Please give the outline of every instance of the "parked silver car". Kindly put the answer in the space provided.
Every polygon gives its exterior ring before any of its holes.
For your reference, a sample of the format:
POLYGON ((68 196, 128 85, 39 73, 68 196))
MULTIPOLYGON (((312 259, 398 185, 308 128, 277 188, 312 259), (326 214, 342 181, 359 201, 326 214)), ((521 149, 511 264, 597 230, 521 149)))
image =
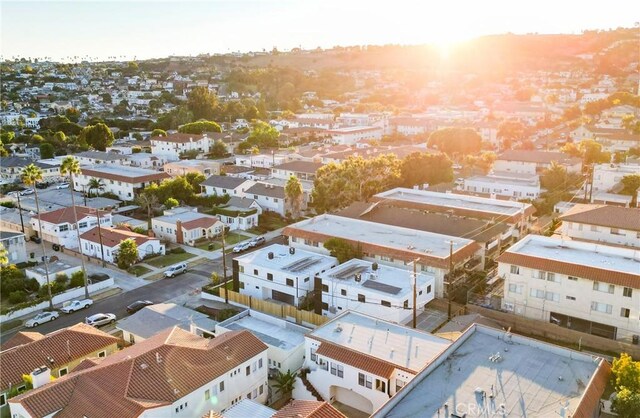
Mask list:
POLYGON ((187 270, 187 263, 182 262, 171 266, 164 272, 164 276, 168 278, 171 278, 179 274, 185 273, 187 270))
POLYGON ((29 320, 25 323, 25 326, 30 328, 35 327, 41 324, 55 320, 59 317, 59 313, 56 311, 52 311, 48 312, 42 312, 37 315, 33 318, 29 320))
POLYGON ((116 322, 116 315, 109 313, 105 314, 103 313, 99 313, 93 315, 86 318, 85 322, 89 325, 96 327, 116 322))

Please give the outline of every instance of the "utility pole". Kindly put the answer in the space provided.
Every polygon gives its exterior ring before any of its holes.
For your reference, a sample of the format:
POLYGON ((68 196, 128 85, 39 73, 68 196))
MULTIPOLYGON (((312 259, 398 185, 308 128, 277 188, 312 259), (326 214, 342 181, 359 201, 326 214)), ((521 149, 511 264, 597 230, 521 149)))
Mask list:
POLYGON ((18 203, 18 209, 20 218, 22 234, 23 233, 24 235, 25 231, 23 217, 21 205, 20 196, 20 192, 16 192, 17 199, 18 203))
POLYGON ((224 289, 225 297, 225 303, 228 304, 229 300, 228 298, 227 279, 226 263, 225 242, 225 226, 223 223, 222 232, 222 250, 223 272, 224 289))
POLYGON ((594 168, 594 165, 592 164, 590 168, 590 172, 589 191, 589 202, 593 201, 592 200, 593 188, 594 168))
POLYGON ((416 290, 417 284, 417 263, 418 259, 415 259, 413 263, 413 328, 415 329, 417 325, 417 288, 416 290))
MULTIPOLYGON (((103 244, 100 217, 99 213, 99 209, 96 209, 96 214, 98 225, 98 230, 99 240, 101 251, 102 267, 106 267, 106 263, 104 257, 104 248, 103 244)), ((80 249, 81 253, 82 249, 80 249)))
POLYGON ((453 252, 453 240, 448 241, 450 245, 449 264, 449 277, 447 289, 448 301, 448 319, 451 320, 451 314, 452 292, 453 270, 453 258, 452 260, 453 252))

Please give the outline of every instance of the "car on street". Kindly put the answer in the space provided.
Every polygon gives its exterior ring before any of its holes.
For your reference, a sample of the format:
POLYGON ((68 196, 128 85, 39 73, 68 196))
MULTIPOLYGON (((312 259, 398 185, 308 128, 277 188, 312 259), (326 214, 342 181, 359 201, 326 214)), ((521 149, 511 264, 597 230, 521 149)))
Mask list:
POLYGON ((100 313, 89 316, 84 321, 89 325, 96 327, 113 323, 115 323, 116 319, 116 315, 111 313, 100 313))
POLYGON ((88 279, 89 283, 97 283, 106 280, 110 278, 110 276, 104 273, 94 273, 89 275, 88 274, 88 279))
POLYGON ((20 195, 23 196, 34 194, 36 192, 32 189, 28 188, 20 192, 20 195))
POLYGON ((249 243, 250 247, 257 247, 261 245, 265 244, 266 240, 264 237, 254 237, 249 243))
POLYGON ((249 249, 251 246, 249 242, 245 242, 247 243, 241 243, 237 245, 233 248, 233 253, 240 253, 249 249))
POLYGON ((38 314, 33 318, 29 320, 24 325, 29 328, 35 327, 41 324, 55 320, 59 317, 59 313, 56 311, 49 311, 45 312, 42 312, 38 314))
POLYGON ((62 308, 61 309, 62 312, 67 313, 72 313, 81 309, 87 309, 93 304, 93 300, 91 299, 85 299, 81 300, 74 300, 72 301, 67 305, 62 308))
POLYGON ((68 189, 69 187, 69 183, 61 183, 55 186, 57 190, 64 189, 68 189))
POLYGON ((137 312, 147 306, 153 305, 154 303, 150 301, 146 300, 142 301, 137 301, 126 307, 127 313, 132 314, 137 312))
POLYGON ((169 267, 164 273, 165 278, 170 278, 175 277, 175 276, 186 272, 187 270, 187 263, 181 262, 183 263, 178 263, 169 267))
POLYGON ((35 235, 31 237, 30 240, 37 244, 40 244, 41 243, 41 239, 35 235))

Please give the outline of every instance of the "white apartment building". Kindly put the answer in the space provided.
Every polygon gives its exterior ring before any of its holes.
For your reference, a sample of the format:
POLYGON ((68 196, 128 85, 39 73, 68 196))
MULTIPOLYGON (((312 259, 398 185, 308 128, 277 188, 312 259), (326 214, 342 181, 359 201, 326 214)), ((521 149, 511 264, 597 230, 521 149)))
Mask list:
POLYGON ((217 161, 207 160, 179 160, 164 164, 164 172, 173 177, 179 176, 183 176, 189 173, 198 173, 203 175, 206 177, 220 174, 221 163, 217 161))
POLYGON ((541 192, 539 177, 534 174, 522 174, 499 172, 495 172, 485 176, 475 176, 464 179, 462 189, 467 192, 472 193, 479 193, 512 198, 517 199, 534 199, 538 198, 541 192))
POLYGON ((592 243, 565 240, 549 237, 529 235, 514 245, 498 258, 498 275, 505 278, 503 308, 515 314, 556 324, 560 326, 609 338, 630 341, 640 335, 640 256, 637 250, 592 243))
POLYGON ((306 377, 326 402, 336 401, 368 414, 372 413, 384 404, 450 345, 449 341, 430 334, 350 311, 337 317, 306 335, 305 340, 305 366, 311 368, 306 377))
POLYGON ((203 154, 208 153, 212 144, 211 139, 205 134, 201 135, 180 133, 176 133, 162 137, 154 137, 150 138, 151 146, 151 153, 154 155, 162 156, 169 161, 176 161, 180 159, 180 154, 190 151, 196 151, 203 154))
POLYGON ((240 156, 235 156, 235 164, 239 166, 251 167, 264 168, 270 168, 276 165, 282 164, 290 160, 289 156, 285 154, 274 154, 276 153, 268 155, 266 154, 252 155, 252 154, 240 156))
POLYGON ((640 174, 640 165, 626 164, 596 164, 593 168, 593 194, 604 192, 608 192, 615 188, 620 187, 620 183, 623 177, 629 175, 640 174))
POLYGON ((563 167, 569 172, 580 173, 582 169, 582 160, 568 155, 561 152, 554 152, 527 150, 508 150, 499 155, 494 163, 493 170, 497 172, 503 172, 527 174, 539 174, 544 170, 550 168, 553 162, 563 167))
POLYGON ((354 145, 362 141, 377 140, 382 139, 383 133, 383 129, 379 127, 367 126, 350 126, 347 127, 328 130, 327 134, 331 136, 331 140, 334 144, 341 145, 354 145))
MULTIPOLYGON (((118 153, 112 152, 90 151, 86 151, 73 155, 78 161, 80 165, 94 165, 103 164, 120 166, 121 165, 130 165, 131 163, 127 156, 118 153)), ((66 156, 61 157, 57 157, 63 160, 66 156)))
POLYGON ((112 213, 105 211, 98 211, 95 209, 83 206, 76 206, 74 207, 67 207, 44 213, 32 216, 30 222, 32 228, 36 234, 40 234, 40 223, 42 223, 42 239, 51 243, 74 249, 78 248, 78 233, 82 234, 94 228, 98 225, 98 217, 99 215, 101 227, 112 227, 112 213), (76 215, 78 222, 78 230, 76 230, 76 215))
POLYGON ((233 264, 233 278, 238 280, 240 293, 264 300, 271 299, 286 303, 290 305, 298 306, 301 299, 314 289, 314 277, 338 264, 336 258, 279 244, 269 246, 235 258, 233 264))
POLYGON ((26 262, 28 259, 26 250, 25 235, 26 234, 15 232, 0 231, 0 242, 6 251, 8 263, 6 264, 16 264, 26 262))
POLYGON ((301 161, 293 161, 277 165, 271 168, 272 177, 280 179, 287 180, 292 176, 296 176, 299 180, 313 181, 315 178, 316 171, 324 165, 322 163, 301 161))
POLYGON ((631 247, 640 247, 640 209, 622 207, 618 206, 577 204, 560 216, 562 223, 560 230, 561 236, 577 240, 626 246, 631 247))
POLYGON ((330 254, 323 244, 331 238, 339 238, 362 251, 364 260, 408 270, 413 268, 413 261, 417 259, 417 271, 433 274, 435 297, 442 297, 446 293, 445 284, 445 276, 449 271, 451 259, 454 269, 461 267, 467 262, 481 257, 482 248, 473 240, 413 229, 327 214, 323 214, 285 227, 283 235, 287 236, 292 247, 321 254, 330 254))
POLYGON ((122 241, 129 239, 133 239, 137 245, 138 255, 138 259, 142 259, 147 256, 155 254, 165 254, 165 246, 161 243, 159 239, 136 233, 125 227, 105 228, 94 227, 80 236, 82 254, 100 259, 110 263, 116 263, 117 257, 122 241))
POLYGON ((89 188, 91 179, 101 180, 104 187, 102 190, 92 190, 91 193, 100 193, 109 192, 114 194, 124 201, 131 201, 146 187, 153 183, 158 183, 165 179, 170 178, 168 174, 161 172, 140 168, 124 166, 97 165, 80 168, 82 172, 74 177, 74 190, 79 191, 90 192, 89 188))
POLYGON ((388 266, 357 259, 352 259, 319 275, 316 282, 316 294, 321 295, 321 305, 316 303, 316 313, 330 317, 334 317, 348 310, 368 315, 380 319, 400 324, 404 324, 411 319, 413 310, 413 295, 415 283, 416 301, 416 310, 422 310, 427 303, 433 300, 435 292, 435 280, 432 274, 418 272, 414 282, 413 271, 388 266))
POLYGON ((434 130, 434 123, 426 118, 406 117, 391 118, 390 123, 392 130, 400 134, 408 136, 424 134, 434 130))
POLYGON ((245 197, 245 191, 256 183, 254 181, 243 178, 217 175, 211 175, 206 180, 201 183, 202 192, 206 195, 209 196, 213 195, 222 196, 226 194, 232 197, 245 197))
POLYGON ((98 362, 90 362, 82 369, 22 395, 12 398, 9 402, 12 416, 27 418, 50 416, 61 413, 71 416, 116 416, 120 418, 147 417, 200 417, 211 411, 222 413, 247 397, 258 403, 266 403, 268 394, 267 371, 267 346, 247 331, 230 332, 213 339, 206 339, 178 328, 173 327, 135 345, 108 356, 98 362), (112 388, 96 392, 95 388, 112 388))

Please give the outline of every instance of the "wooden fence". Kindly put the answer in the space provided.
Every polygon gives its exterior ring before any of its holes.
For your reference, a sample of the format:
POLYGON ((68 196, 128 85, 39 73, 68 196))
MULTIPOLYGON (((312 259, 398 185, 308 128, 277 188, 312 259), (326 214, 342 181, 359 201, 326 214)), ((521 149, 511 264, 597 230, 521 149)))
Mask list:
POLYGON ((307 311, 299 310, 294 306, 283 304, 279 304, 256 298, 220 287, 220 297, 225 299, 225 292, 228 292, 228 300, 247 307, 250 309, 273 316, 282 318, 301 325, 309 324, 307 325, 319 326, 329 321, 329 318, 307 311))

